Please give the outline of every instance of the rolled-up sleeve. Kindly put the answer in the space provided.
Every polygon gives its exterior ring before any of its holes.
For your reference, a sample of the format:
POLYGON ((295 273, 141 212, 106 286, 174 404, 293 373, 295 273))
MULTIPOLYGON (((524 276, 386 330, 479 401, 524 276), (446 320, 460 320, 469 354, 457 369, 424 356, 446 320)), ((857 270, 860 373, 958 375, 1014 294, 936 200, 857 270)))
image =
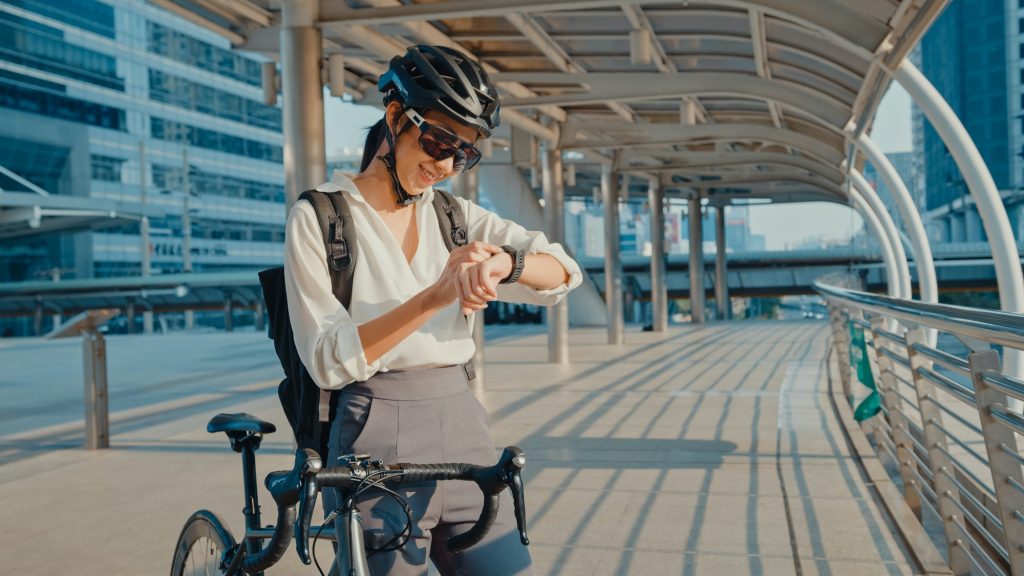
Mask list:
POLYGON ((379 362, 367 363, 356 325, 347 311, 333 295, 330 276, 326 261, 326 251, 314 210, 307 201, 299 201, 292 207, 287 220, 284 264, 288 309, 298 355, 320 388, 337 389, 355 381, 365 381, 379 370, 379 362))
POLYGON ((503 301, 548 306, 558 303, 567 294, 582 283, 582 273, 580 267, 566 252, 562 245, 548 241, 544 233, 540 231, 531 231, 515 222, 504 218, 470 201, 460 198, 466 217, 470 241, 481 241, 497 245, 507 245, 525 249, 527 254, 548 254, 557 260, 569 275, 569 279, 561 285, 547 290, 537 290, 520 283, 510 284, 502 284, 498 286, 498 299, 503 301))

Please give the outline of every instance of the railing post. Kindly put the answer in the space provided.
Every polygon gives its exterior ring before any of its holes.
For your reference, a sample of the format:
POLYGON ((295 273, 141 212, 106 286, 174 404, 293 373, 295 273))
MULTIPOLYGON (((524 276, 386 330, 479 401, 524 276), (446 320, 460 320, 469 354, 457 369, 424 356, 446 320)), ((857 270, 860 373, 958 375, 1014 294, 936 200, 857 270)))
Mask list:
POLYGON ((83 333, 85 437, 85 448, 90 450, 109 448, 108 397, 106 354, 105 338, 98 332, 91 330, 83 333))
POLYGON ((842 310, 838 305, 832 304, 829 308, 829 314, 833 335, 833 339, 837 355, 838 367, 843 394, 852 408, 854 399, 851 382, 851 373, 849 357, 850 347, 848 321, 844 317, 842 310))
POLYGON ((965 576, 971 574, 972 568, 971 563, 964 550, 957 542, 961 539, 958 529, 953 525, 953 519, 959 512, 959 491, 950 477, 956 474, 954 466, 946 454, 947 440, 943 431, 942 414, 933 384, 918 373, 921 367, 931 368, 932 362, 913 349, 915 344, 928 345, 929 339, 925 330, 919 328, 907 331, 905 336, 907 343, 906 351, 911 368, 911 373, 920 410, 924 440, 928 453, 928 462, 932 475, 938 510, 940 515, 946 539, 949 562, 954 574, 958 576, 965 576))
POLYGON ((889 346, 877 336, 878 331, 884 329, 886 322, 885 318, 879 315, 871 318, 871 330, 865 330, 865 347, 873 370, 879 377, 875 383, 887 412, 889 425, 891 426, 902 481, 904 488, 904 498, 919 520, 922 516, 922 504, 920 496, 912 487, 918 474, 913 452, 914 448, 908 421, 903 411, 902 402, 897 390, 898 382, 893 368, 893 360, 881 352, 889 346))
POLYGON ((973 351, 969 356, 969 367, 982 429, 1001 520, 1004 528, 1005 546, 1008 553, 1012 574, 1024 574, 1024 507, 1024 479, 1020 462, 1014 457, 1018 452, 1015 432, 996 420, 991 410, 995 404, 1007 407, 1007 395, 986 384, 982 376, 985 371, 1001 372, 999 355, 993 350, 973 351))

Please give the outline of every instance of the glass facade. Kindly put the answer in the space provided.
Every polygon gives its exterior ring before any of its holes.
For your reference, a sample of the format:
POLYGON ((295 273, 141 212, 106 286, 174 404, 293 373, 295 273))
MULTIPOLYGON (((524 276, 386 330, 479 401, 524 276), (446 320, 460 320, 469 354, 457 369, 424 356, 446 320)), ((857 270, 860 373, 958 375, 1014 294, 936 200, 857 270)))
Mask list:
MULTIPOLYGON (((1024 118, 1011 118, 1009 81, 1024 83, 1024 72, 1011 71, 1007 61, 1011 57, 1008 37, 1010 28, 1019 35, 1024 33, 1015 22, 1008 22, 1009 9, 1006 0, 953 0, 922 39, 919 56, 922 71, 944 97, 961 120, 977 146, 1000 190, 1012 189, 1018 185, 1014 176, 1011 130, 1024 130, 1024 118)), ((954 161, 934 129, 924 121, 922 138, 925 184, 925 208, 931 210, 948 204, 967 194, 966 186, 954 161)))
MULTIPOLYGON (((146 3, 127 0, 0 0, 0 164, 50 193, 163 206, 169 216, 152 220, 149 246, 143 248, 138 225, 0 242, 0 283, 50 278, 56 268, 65 279, 141 274, 142 249, 149 250, 153 275, 182 271, 182 215, 187 206, 190 211, 193 271, 247 270, 282 262, 285 209, 280 108, 263 104, 261 85, 262 57, 233 51, 228 41, 177 16, 146 3)), ((24 188, 4 179, 5 190, 24 188)))

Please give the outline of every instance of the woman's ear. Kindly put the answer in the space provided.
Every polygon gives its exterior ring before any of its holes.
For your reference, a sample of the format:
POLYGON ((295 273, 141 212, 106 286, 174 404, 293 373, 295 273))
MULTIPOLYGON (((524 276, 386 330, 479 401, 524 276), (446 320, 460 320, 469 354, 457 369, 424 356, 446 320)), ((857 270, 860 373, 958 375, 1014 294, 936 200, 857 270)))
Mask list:
POLYGON ((402 105, 396 101, 392 101, 387 106, 385 110, 385 120, 389 129, 391 129, 393 135, 397 136, 397 125, 400 119, 400 115, 402 110, 402 105))

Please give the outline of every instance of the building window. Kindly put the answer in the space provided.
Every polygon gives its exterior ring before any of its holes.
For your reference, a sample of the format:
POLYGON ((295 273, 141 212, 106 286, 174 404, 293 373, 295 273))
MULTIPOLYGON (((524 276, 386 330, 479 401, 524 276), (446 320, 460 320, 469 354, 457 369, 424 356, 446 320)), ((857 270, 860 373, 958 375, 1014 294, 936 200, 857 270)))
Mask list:
POLYGON ((118 108, 72 98, 57 92, 40 90, 33 87, 39 83, 29 78, 26 82, 19 81, 25 77, 14 73, 0 72, 0 106, 60 119, 67 120, 125 132, 125 111, 118 108))
POLYGON ((260 62, 245 57, 232 51, 220 48, 152 22, 147 22, 147 49, 151 52, 255 86, 260 86, 262 72, 260 62))
POLYGON ((122 167, 124 160, 116 158, 98 155, 91 155, 91 176, 93 180, 107 181, 112 182, 121 182, 122 167))
POLYGON ((208 86, 156 70, 149 70, 149 94, 151 100, 166 103, 236 121, 277 132, 282 130, 281 111, 278 107, 269 106, 257 101, 248 99, 208 86))

